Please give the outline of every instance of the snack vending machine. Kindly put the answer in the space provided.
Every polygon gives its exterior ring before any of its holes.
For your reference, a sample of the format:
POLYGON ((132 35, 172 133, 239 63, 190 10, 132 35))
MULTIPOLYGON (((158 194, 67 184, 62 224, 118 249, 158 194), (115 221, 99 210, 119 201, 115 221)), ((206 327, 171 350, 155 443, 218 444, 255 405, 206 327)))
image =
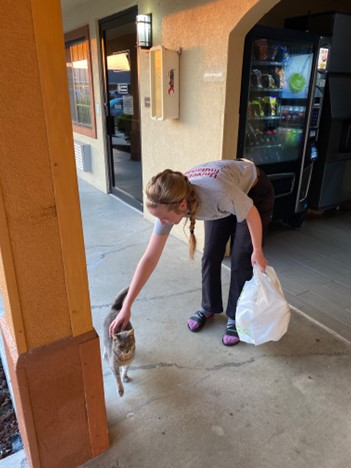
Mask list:
POLYGON ((273 219, 281 220, 294 227, 300 226, 307 208, 307 197, 314 160, 317 156, 314 136, 309 132, 311 123, 316 77, 316 65, 318 52, 319 36, 310 33, 260 26, 256 26, 248 33, 245 43, 241 93, 238 148, 238 157, 249 159, 264 170, 271 180, 275 191, 275 204, 273 219))

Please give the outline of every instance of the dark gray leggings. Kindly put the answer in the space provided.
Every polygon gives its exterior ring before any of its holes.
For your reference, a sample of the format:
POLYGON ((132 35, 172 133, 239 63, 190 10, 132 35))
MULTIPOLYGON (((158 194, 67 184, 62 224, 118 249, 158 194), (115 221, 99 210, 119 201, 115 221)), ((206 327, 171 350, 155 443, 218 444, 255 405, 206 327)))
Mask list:
MULTIPOLYGON (((253 249, 250 235, 246 221, 238 223, 235 215, 230 216, 214 221, 205 221, 205 242, 202 260, 202 308, 207 311, 220 314, 223 310, 221 276, 221 266, 228 240, 231 239, 232 244, 231 255, 231 277, 228 303, 226 312, 228 317, 235 319, 237 301, 245 282, 252 277, 251 257, 253 249)), ((261 170, 258 182, 248 195, 253 201, 261 217, 264 238, 272 217, 274 194, 272 185, 265 173, 261 170)))

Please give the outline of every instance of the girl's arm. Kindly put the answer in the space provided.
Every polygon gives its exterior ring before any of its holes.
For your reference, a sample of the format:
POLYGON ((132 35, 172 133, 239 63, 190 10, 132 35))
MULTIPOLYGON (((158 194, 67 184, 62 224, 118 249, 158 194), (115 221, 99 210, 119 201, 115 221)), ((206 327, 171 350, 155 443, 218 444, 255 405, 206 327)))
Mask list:
POLYGON ((253 205, 249 211, 246 219, 250 234, 253 247, 253 251, 251 259, 252 265, 256 264, 260 267, 261 271, 265 271, 265 269, 268 263, 264 256, 262 248, 262 225, 260 216, 257 208, 253 205))
POLYGON ((128 293, 125 299, 121 310, 115 319, 111 324, 109 330, 111 336, 117 328, 124 330, 130 320, 131 314, 131 307, 134 301, 154 270, 160 258, 169 235, 158 235, 154 233, 151 236, 149 243, 144 254, 138 264, 133 276, 128 293))

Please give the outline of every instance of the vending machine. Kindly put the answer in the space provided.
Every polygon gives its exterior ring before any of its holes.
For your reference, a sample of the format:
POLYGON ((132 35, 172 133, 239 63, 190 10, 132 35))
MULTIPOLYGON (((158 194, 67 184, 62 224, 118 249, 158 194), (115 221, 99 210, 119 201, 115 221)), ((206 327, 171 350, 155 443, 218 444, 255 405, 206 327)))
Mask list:
POLYGON ((294 227, 300 226, 307 209, 307 197, 314 161, 317 157, 314 133, 310 131, 313 106, 316 98, 315 87, 317 75, 316 65, 319 47, 319 36, 315 34, 284 29, 273 28, 257 25, 249 32, 245 42, 240 109, 238 148, 238 157, 249 159, 264 170, 271 180, 275 191, 275 205, 273 218, 287 223, 294 227))
POLYGON ((314 165, 308 199, 308 207, 317 210, 328 210, 339 206, 351 200, 351 47, 351 15, 343 12, 329 11, 288 19, 284 22, 288 27, 298 29, 298 33, 308 30, 320 35, 320 49, 318 57, 316 90, 322 89, 322 98, 319 106, 315 111, 319 121, 316 142, 318 157, 314 165))

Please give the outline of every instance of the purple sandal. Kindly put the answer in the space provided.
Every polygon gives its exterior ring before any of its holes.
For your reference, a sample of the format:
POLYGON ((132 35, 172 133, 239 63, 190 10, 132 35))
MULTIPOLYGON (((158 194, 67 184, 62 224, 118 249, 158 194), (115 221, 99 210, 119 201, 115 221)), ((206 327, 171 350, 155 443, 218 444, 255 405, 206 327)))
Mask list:
POLYGON ((233 346, 239 343, 240 342, 240 338, 239 337, 234 323, 228 323, 226 327, 225 333, 222 338, 222 343, 226 346, 233 346))
POLYGON ((192 315, 188 321, 188 326, 189 330, 193 332, 197 332, 201 330, 205 323, 207 319, 211 318, 215 314, 208 312, 200 311, 196 311, 194 315, 192 315))

